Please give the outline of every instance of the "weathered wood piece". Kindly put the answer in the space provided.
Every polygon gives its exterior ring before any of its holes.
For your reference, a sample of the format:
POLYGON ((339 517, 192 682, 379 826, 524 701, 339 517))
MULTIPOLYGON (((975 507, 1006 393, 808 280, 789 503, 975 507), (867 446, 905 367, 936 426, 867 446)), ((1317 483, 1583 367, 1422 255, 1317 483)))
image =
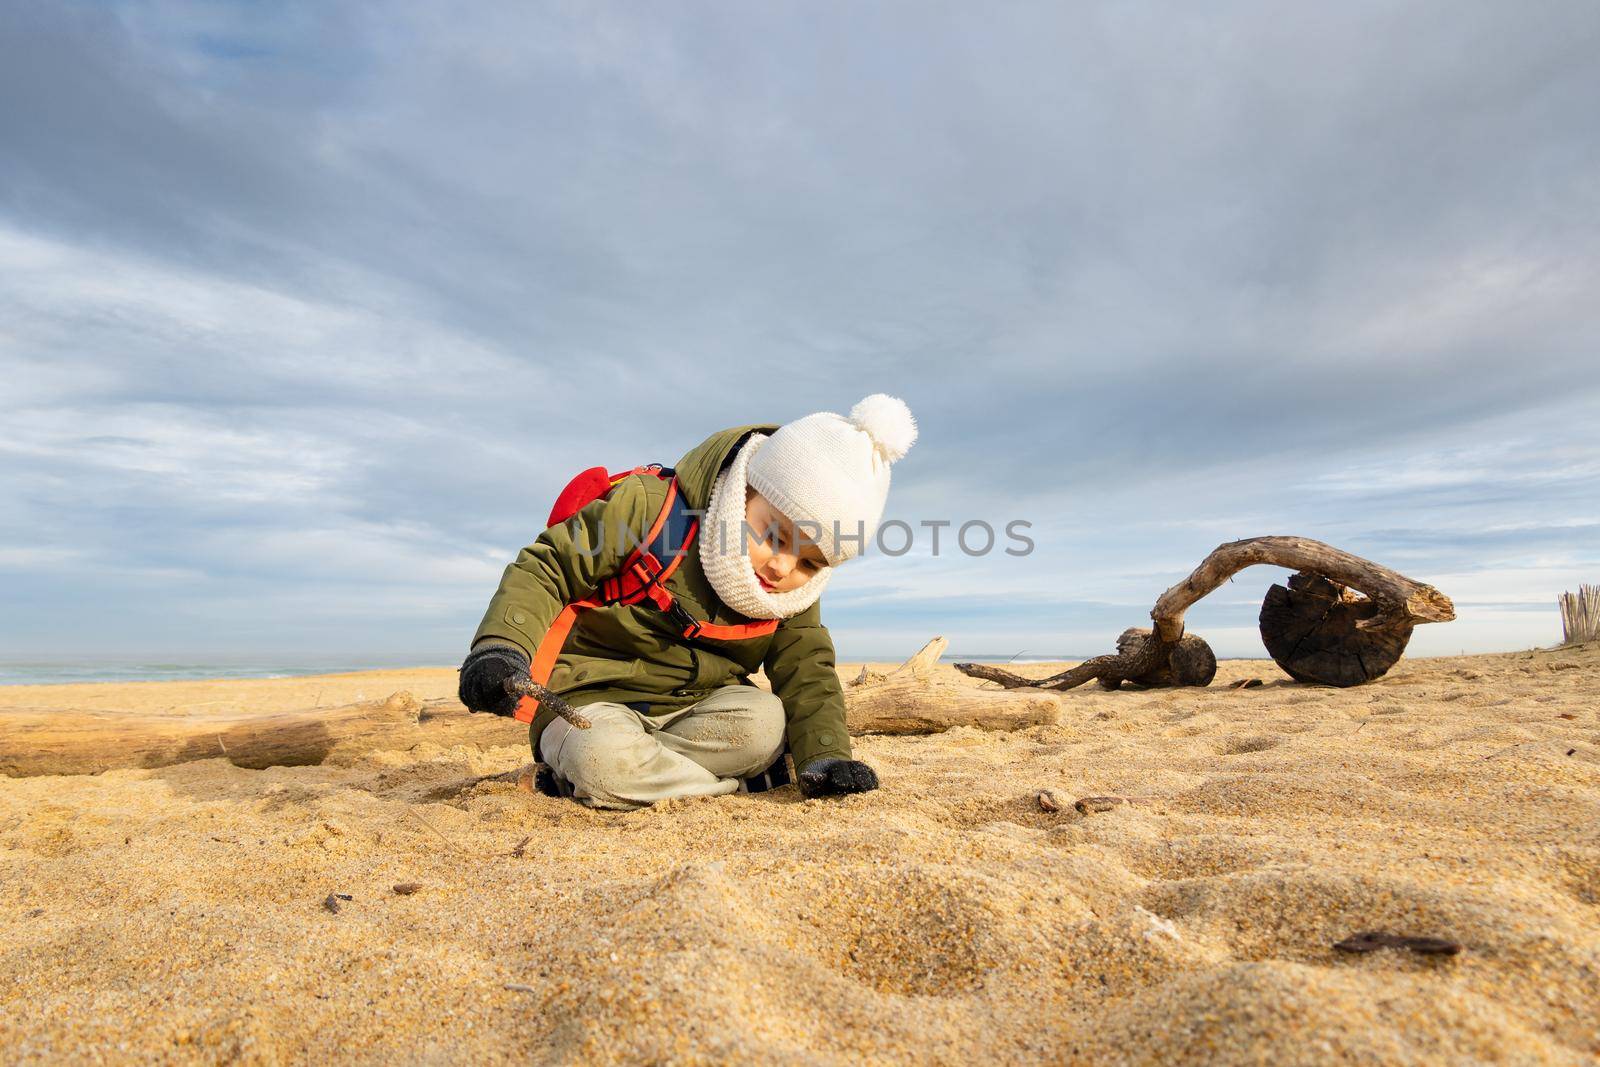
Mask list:
POLYGON ((1273 585, 1266 595, 1259 616, 1260 632, 1266 649, 1277 664, 1297 682, 1345 687, 1363 684, 1381 677, 1401 658, 1413 630, 1411 622, 1403 620, 1386 629, 1360 628, 1360 623, 1378 615, 1376 602, 1355 595, 1351 590, 1318 575, 1300 573, 1289 577, 1287 585, 1273 585))
POLYGON ((7 710, 0 720, 0 775, 15 777, 54 774, 92 774, 117 769, 159 767, 201 759, 225 758, 239 767, 256 768, 320 764, 328 759, 383 748, 406 749, 426 740, 444 746, 467 743, 490 745, 526 744, 526 727, 512 720, 484 714, 472 715, 454 700, 420 702, 403 690, 382 701, 254 715, 196 716, 71 709, 7 710))
POLYGON ((1184 635, 1177 641, 1168 643, 1155 640, 1150 629, 1130 628, 1118 636, 1118 653, 1094 658, 1064 672, 1041 679, 1029 679, 1004 669, 982 664, 958 663, 955 667, 968 676, 997 682, 1008 689, 1031 688, 1053 690, 1068 690, 1096 679, 1103 688, 1115 690, 1126 681, 1147 689, 1179 685, 1206 686, 1215 677, 1216 659, 1207 643, 1196 635, 1184 635))
MULTIPOLYGON (((1159 662, 1150 670, 1140 675, 1127 678, 1127 682, 1141 688, 1157 688, 1191 686, 1202 687, 1209 685, 1216 675, 1217 660, 1208 643, 1196 635, 1185 634, 1170 649, 1164 662, 1159 662)), ((1117 647, 1119 656, 1131 655, 1151 636, 1152 630, 1145 628, 1130 628, 1118 636, 1117 647)), ((1103 688, 1118 688, 1122 680, 1109 675, 1099 680, 1103 688)))
POLYGON ((948 646, 948 640, 941 636, 935 636, 921 649, 892 672, 891 677, 903 675, 930 676, 948 646))
POLYGON ((1404 625, 1451 621, 1455 617, 1452 601, 1431 585, 1416 582, 1396 572, 1313 539, 1289 536, 1266 536, 1227 543, 1218 547, 1189 576, 1163 593, 1150 614, 1161 639, 1175 642, 1183 631, 1183 616, 1189 607, 1249 565, 1264 564, 1316 574, 1359 591, 1375 603, 1376 612, 1356 624, 1359 629, 1392 629, 1404 625))
POLYGON ((1007 731, 1059 722, 1060 710, 1059 698, 1036 690, 985 691, 937 679, 892 679, 845 691, 847 729, 852 735, 875 734, 930 734, 961 726, 1007 731))
POLYGON ((964 673, 1012 688, 1069 689, 1095 678, 1109 689, 1131 680, 1144 685, 1210 684, 1216 661, 1202 642, 1183 651, 1185 614, 1188 608, 1245 567, 1265 563, 1300 571, 1309 598, 1316 577, 1339 592, 1326 598, 1326 611, 1313 610, 1321 605, 1308 601, 1295 609, 1316 617, 1302 622, 1283 598, 1270 595, 1271 609, 1263 608, 1262 633, 1275 660, 1295 678, 1345 686, 1380 676, 1397 660, 1416 624, 1454 620, 1453 603, 1438 589, 1316 540, 1289 536, 1266 536, 1227 543, 1214 550, 1189 576, 1163 593, 1152 610, 1153 631, 1128 630, 1119 638, 1117 654, 1097 657, 1050 678, 1031 680, 1002 669, 976 664, 955 664, 964 673), (1365 601, 1349 594, 1345 586, 1365 594, 1365 601))
POLYGON ((934 668, 947 643, 944 638, 937 638, 888 675, 868 679, 845 690, 847 728, 850 734, 928 734, 963 726, 1006 731, 1059 722, 1060 699, 1048 693, 980 690, 939 677, 934 668))

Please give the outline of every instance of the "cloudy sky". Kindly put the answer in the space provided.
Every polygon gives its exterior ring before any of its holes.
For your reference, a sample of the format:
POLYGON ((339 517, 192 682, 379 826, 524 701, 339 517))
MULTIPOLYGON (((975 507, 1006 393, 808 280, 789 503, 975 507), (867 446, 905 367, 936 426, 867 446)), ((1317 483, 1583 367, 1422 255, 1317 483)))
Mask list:
MULTIPOLYGON (((151 3, 0 4, 0 656, 320 656, 444 663, 458 659, 500 574, 574 470, 673 459, 717 428, 837 410, 876 390, 906 398, 923 438, 896 470, 890 513, 907 520, 1031 521, 1032 556, 876 555, 843 567, 823 604, 843 656, 895 656, 942 632, 960 654, 1097 653, 1220 541, 1272 532, 1315 536, 1432 582, 1456 599, 1460 621, 1417 631, 1413 653, 1523 648, 1560 640, 1554 595, 1600 576, 1600 6, 1590 3, 1153 4, 715 3, 151 3)), ((1274 572, 1257 567, 1192 611, 1189 624, 1227 655, 1261 654, 1253 617, 1274 572)))

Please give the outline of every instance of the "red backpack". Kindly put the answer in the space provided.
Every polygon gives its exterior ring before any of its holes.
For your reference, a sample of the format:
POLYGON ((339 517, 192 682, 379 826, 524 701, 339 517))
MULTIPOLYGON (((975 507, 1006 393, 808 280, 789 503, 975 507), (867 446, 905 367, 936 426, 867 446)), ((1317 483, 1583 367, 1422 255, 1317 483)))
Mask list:
MULTIPOLYGON (((546 524, 551 527, 567 521, 589 503, 607 497, 620 482, 633 475, 652 475, 667 482, 667 498, 647 533, 629 553, 617 573, 603 580, 593 595, 567 603, 541 639, 533 657, 529 675, 537 684, 546 685, 579 611, 595 608, 637 604, 647 600, 667 615, 686 641, 702 637, 717 640, 744 640, 769 635, 777 629, 778 620, 764 620, 734 625, 719 625, 695 619, 665 586, 699 531, 699 518, 684 501, 673 470, 654 464, 611 475, 602 467, 589 468, 575 476, 557 497, 546 524)), ((531 723, 537 712, 538 700, 523 696, 514 712, 516 720, 531 723)))

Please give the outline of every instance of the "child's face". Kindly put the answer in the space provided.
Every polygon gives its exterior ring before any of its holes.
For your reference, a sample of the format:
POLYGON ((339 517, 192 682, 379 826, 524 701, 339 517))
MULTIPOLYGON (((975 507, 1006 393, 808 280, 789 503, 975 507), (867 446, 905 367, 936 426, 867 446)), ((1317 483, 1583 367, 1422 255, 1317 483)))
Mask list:
POLYGON ((770 504, 765 497, 751 489, 747 493, 746 518, 746 550, 757 578, 767 592, 786 592, 800 587, 827 565, 825 557, 819 547, 809 541, 790 519, 770 504))

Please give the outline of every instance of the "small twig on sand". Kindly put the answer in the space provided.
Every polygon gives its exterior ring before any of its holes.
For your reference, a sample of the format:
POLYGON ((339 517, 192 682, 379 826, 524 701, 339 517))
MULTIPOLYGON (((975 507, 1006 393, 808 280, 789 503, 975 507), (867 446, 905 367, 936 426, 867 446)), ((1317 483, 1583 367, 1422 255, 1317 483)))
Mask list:
POLYGON ((532 839, 532 835, 527 835, 510 851, 509 855, 513 858, 523 858, 528 845, 532 839))
POLYGON ((420 823, 447 844, 446 845, 459 854, 465 854, 453 841, 432 825, 413 809, 407 808, 406 810, 420 823))
POLYGON ((1481 757, 1484 760, 1489 760, 1522 747, 1529 745, 1542 743, 1538 741, 1527 741, 1508 746, 1488 755, 1481 757))
POLYGON ((537 988, 530 985, 519 983, 505 983, 502 988, 508 991, 526 993, 534 993, 538 992, 537 988))

